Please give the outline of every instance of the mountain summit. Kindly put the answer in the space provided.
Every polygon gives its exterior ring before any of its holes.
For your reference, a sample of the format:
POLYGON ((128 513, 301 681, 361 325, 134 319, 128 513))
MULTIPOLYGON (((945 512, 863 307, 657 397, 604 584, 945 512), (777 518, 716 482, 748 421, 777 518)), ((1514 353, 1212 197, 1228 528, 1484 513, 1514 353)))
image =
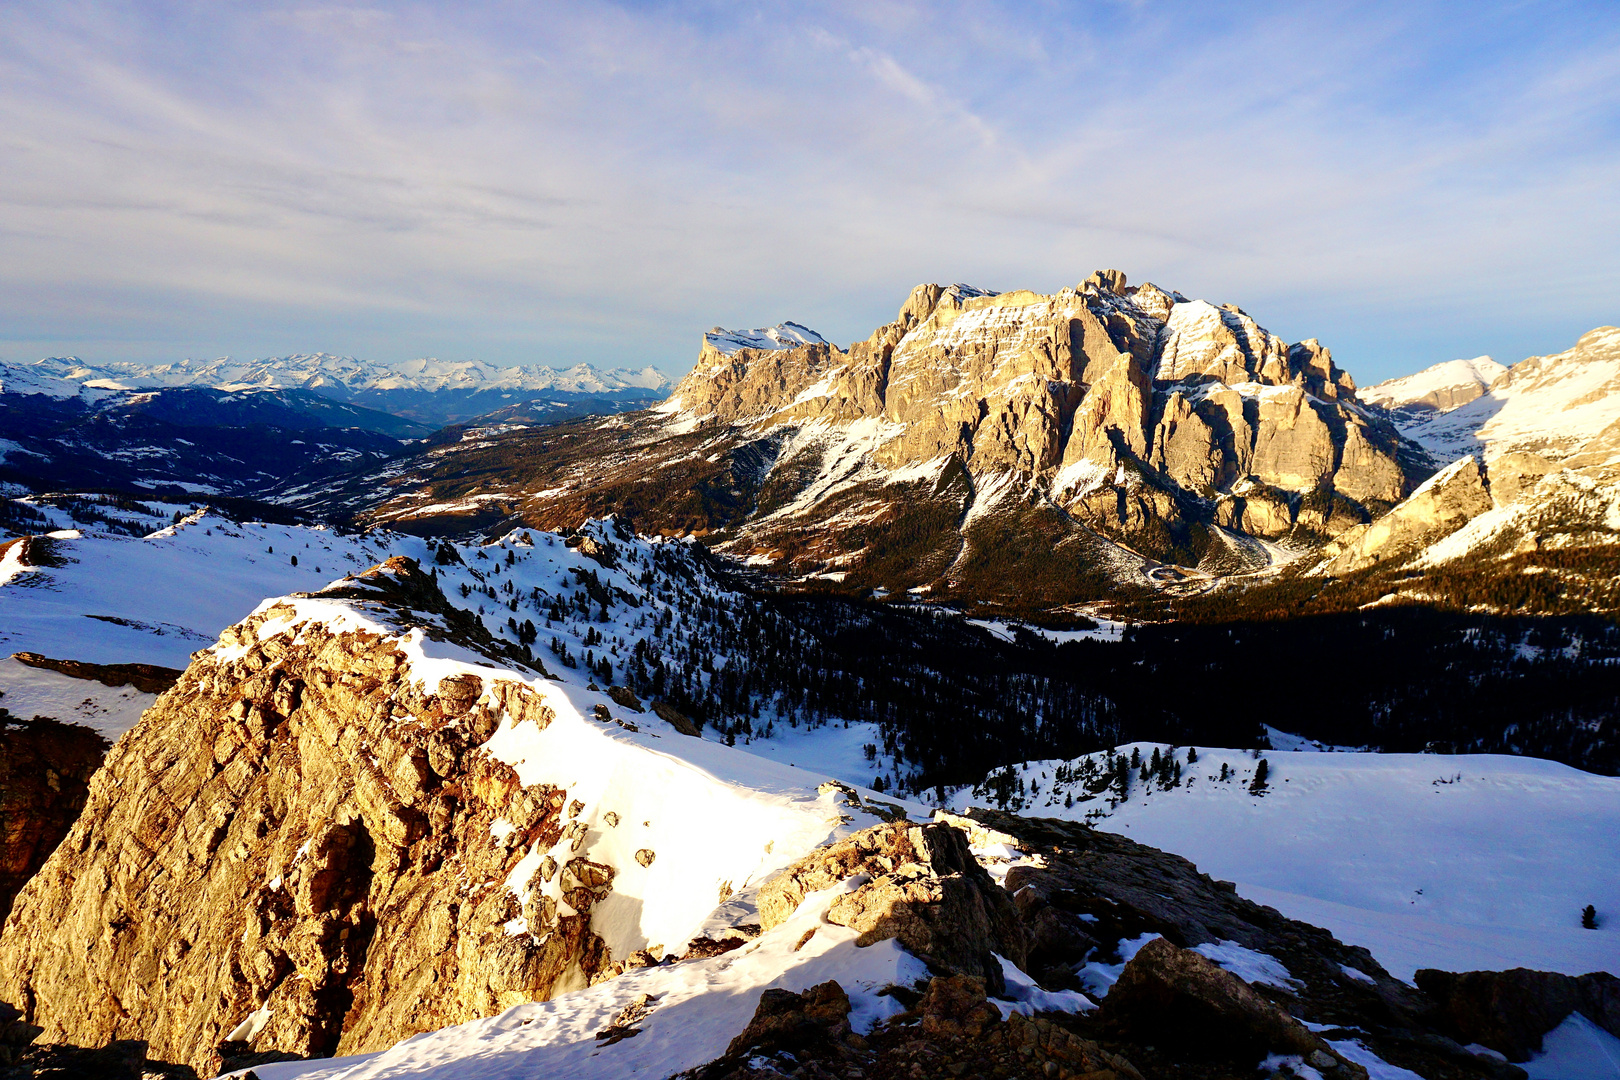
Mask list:
POLYGON ((929 283, 913 289, 892 321, 844 350, 797 323, 744 333, 715 329, 704 335, 696 365, 661 405, 647 413, 480 440, 460 450, 441 449, 393 477, 358 477, 346 493, 327 487, 297 495, 310 507, 345 498, 352 511, 376 521, 460 517, 464 526, 510 519, 544 527, 620 512, 645 531, 701 535, 723 551, 785 573, 895 590, 1047 606, 1096 597, 1123 582, 1143 585, 1270 567, 1384 512, 1433 469, 1379 410, 1360 404, 1354 383, 1318 341, 1283 342, 1235 305, 1211 305, 1107 269, 1053 295, 929 283))

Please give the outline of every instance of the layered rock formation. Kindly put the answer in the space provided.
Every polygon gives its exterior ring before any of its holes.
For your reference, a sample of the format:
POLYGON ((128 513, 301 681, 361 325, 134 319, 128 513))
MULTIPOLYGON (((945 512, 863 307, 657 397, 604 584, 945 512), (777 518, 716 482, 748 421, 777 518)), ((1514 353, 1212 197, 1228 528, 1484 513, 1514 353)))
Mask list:
POLYGON ((1262 539, 1308 548, 1380 515, 1433 469, 1379 412, 1358 404, 1354 383, 1317 340, 1286 344, 1237 307, 1212 305, 1102 270, 1053 295, 929 284, 916 287, 891 321, 845 351, 800 328, 706 335, 697 365, 665 403, 648 414, 532 432, 492 433, 465 448, 437 449, 414 468, 300 496, 309 505, 342 506, 364 520, 417 521, 416 529, 476 491, 479 520, 562 528, 605 513, 622 514, 644 532, 699 536, 724 551, 796 575, 818 574, 841 583, 1038 607, 1096 598, 1123 584, 1145 586, 1272 566, 1279 554, 1262 539), (409 482, 410 494, 376 495, 409 482))
MULTIPOLYGON (((525 791, 510 767, 476 751, 503 718, 543 727, 552 717, 542 698, 517 678, 485 686, 477 676, 449 676, 433 687, 414 680, 399 642, 360 628, 342 633, 280 604, 257 613, 201 658, 118 745, 91 787, 87 810, 58 854, 30 884, 0 937, 0 996, 19 1004, 50 1040, 93 1046, 122 1036, 146 1039, 156 1057, 212 1069, 228 1036, 300 1055, 317 1055, 463 1019, 548 991, 567 970, 584 979, 605 961, 587 915, 613 876, 583 853, 568 865, 577 907, 532 912, 548 937, 508 936, 500 925, 519 914, 507 889, 468 886, 499 881, 515 860, 512 847, 489 837, 495 819, 511 821, 516 836, 556 840, 570 827, 564 791, 525 791)), ((400 559, 365 578, 359 595, 439 618, 476 638, 414 565, 400 559)))
MULTIPOLYGON (((681 821, 654 821, 634 793, 579 780, 616 753, 668 760, 593 734, 599 722, 553 712, 565 699, 525 669, 519 653, 444 599, 432 574, 399 557, 320 592, 268 603, 203 653, 111 753, 71 834, 28 885, 0 935, 0 999, 18 1004, 47 1041, 94 1047, 119 1037, 145 1040, 152 1058, 218 1071, 222 1052, 321 1055, 372 1048, 617 974, 646 946, 661 956, 665 942, 644 940, 643 927, 670 926, 672 948, 691 935, 678 900, 662 911, 641 902, 668 864, 658 852, 681 839, 681 821), (581 761, 525 759, 559 724, 581 761), (440 654, 465 656, 467 663, 427 656, 423 635, 440 654)), ((684 820, 694 830, 745 817, 721 792, 707 789, 684 820)), ((699 870, 743 884, 760 848, 744 839, 699 870)), ((768 806, 740 828, 783 828, 768 806)), ((705 914, 715 900, 713 883, 695 901, 705 914)))
MULTIPOLYGON (((872 463, 893 471, 954 457, 979 481, 1005 471, 1017 474, 1098 524, 1124 527, 1112 490, 1156 483, 1168 494, 1218 498, 1243 479, 1295 496, 1325 486, 1374 511, 1399 499, 1408 488, 1398 439, 1386 423, 1354 405, 1355 385, 1315 339, 1288 346, 1233 306, 1218 307, 1148 286, 1130 287, 1118 271, 1106 271, 1054 296, 1022 291, 998 294, 961 286, 918 286, 892 322, 844 352, 822 342, 791 347, 736 348, 723 355, 706 341, 698 366, 676 389, 667 407, 708 425, 750 424, 773 429, 795 422, 872 420, 887 426, 872 463), (1061 472, 1086 480, 1053 490, 1061 472)), ((1154 509, 1162 517, 1183 512, 1168 501, 1154 509)), ((1249 531, 1274 531, 1280 523, 1266 520, 1249 531)))

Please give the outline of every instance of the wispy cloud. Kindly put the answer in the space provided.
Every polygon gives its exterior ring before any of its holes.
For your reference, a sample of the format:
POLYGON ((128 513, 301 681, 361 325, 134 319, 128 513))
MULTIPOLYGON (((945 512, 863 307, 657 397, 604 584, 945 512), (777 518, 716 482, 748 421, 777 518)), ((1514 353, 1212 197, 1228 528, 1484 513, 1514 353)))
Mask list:
POLYGON ((1102 264, 1247 308, 1282 334, 1323 337, 1363 380, 1457 354, 1546 352, 1597 322, 1620 322, 1620 19, 1607 4, 1535 7, 1090 4, 738 4, 396 5, 10 4, 0 49, 0 354, 72 350, 99 357, 329 348, 394 359, 418 354, 685 366, 703 327, 799 319, 844 340, 866 335, 919 280, 975 280, 992 287, 1060 288, 1102 264))

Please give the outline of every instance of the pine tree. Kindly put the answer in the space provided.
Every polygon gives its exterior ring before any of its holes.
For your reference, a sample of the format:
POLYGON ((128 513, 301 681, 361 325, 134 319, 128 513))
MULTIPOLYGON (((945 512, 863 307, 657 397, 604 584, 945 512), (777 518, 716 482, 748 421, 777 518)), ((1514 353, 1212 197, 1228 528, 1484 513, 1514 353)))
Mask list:
POLYGON ((1597 929, 1597 913, 1594 905, 1589 904, 1581 911, 1581 926, 1586 929, 1597 929))
POLYGON ((1260 758, 1253 778, 1249 788, 1251 794, 1260 795, 1264 793, 1267 788, 1269 769, 1268 761, 1264 758, 1260 758))

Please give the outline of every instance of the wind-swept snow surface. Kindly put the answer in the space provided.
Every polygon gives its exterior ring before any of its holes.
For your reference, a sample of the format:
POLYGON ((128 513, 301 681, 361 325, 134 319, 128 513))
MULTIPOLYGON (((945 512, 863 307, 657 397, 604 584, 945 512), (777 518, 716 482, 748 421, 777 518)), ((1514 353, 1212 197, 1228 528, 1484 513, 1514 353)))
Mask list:
MULTIPOLYGON (((1620 778, 1593 775, 1550 761, 1494 755, 1427 755, 1262 751, 1269 773, 1262 794, 1250 791, 1259 762, 1246 751, 1198 748, 1197 762, 1188 764, 1186 749, 1143 743, 1119 748, 1120 759, 1173 753, 1182 773, 1179 787, 1143 780, 1134 766, 1123 802, 1112 789, 1090 796, 1077 778, 1083 759, 1027 763, 1012 770, 1010 789, 1025 813, 1085 821, 1190 859, 1213 877, 1234 881, 1243 896, 1332 931, 1341 941, 1366 946, 1391 973, 1408 980, 1420 966, 1463 971, 1523 967, 1577 974, 1598 970, 1620 972, 1620 915, 1594 931, 1580 928, 1579 913, 1586 904, 1614 905, 1620 894, 1620 778)), ((958 793, 956 805, 995 805, 991 783, 958 793)), ((1098 773, 1107 759, 1092 755, 1098 773)))
POLYGON ((138 721, 141 715, 156 699, 156 695, 139 690, 132 686, 109 687, 93 680, 79 679, 52 670, 30 667, 9 656, 0 660, 0 706, 23 721, 39 716, 88 726, 112 742, 138 721))
POLYGON ((329 529, 234 522, 210 511, 144 537, 66 530, 52 536, 52 564, 20 569, 0 583, 0 656, 30 650, 55 658, 105 664, 144 663, 184 669, 193 651, 211 644, 226 627, 245 617, 267 596, 318 589, 347 573, 370 567, 396 553, 425 558, 425 542, 395 534, 342 534, 329 529))

